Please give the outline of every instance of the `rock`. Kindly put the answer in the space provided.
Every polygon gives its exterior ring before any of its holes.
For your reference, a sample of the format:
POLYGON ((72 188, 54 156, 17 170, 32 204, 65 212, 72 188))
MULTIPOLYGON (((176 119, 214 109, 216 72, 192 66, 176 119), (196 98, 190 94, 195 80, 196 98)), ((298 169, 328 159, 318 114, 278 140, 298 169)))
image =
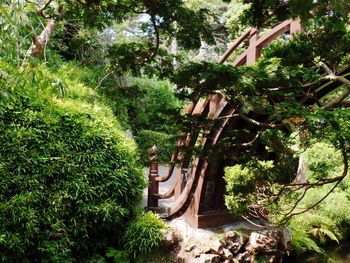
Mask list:
POLYGON ((196 258, 200 257, 203 253, 203 252, 200 248, 196 247, 194 248, 196 249, 192 250, 192 255, 195 259, 196 258))
POLYGON ((180 240, 179 236, 176 233, 173 229, 164 229, 162 232, 162 238, 160 242, 160 246, 164 248, 170 248, 178 244, 180 240))
POLYGON ((234 260, 236 260, 241 263, 248 263, 253 262, 254 257, 253 256, 249 251, 246 251, 243 253, 238 254, 234 260))
POLYGON ((213 254, 203 254, 199 257, 199 261, 197 262, 204 263, 219 263, 221 262, 220 257, 219 255, 213 254))
POLYGON ((247 236, 234 231, 228 231, 230 232, 226 232, 224 238, 226 244, 226 248, 230 250, 233 254, 237 254, 246 244, 248 241, 249 237, 247 236))
POLYGON ((223 247, 223 245, 219 240, 215 239, 213 240, 211 240, 209 244, 210 251, 214 254, 220 255, 220 253, 223 247))
POLYGON ((272 229, 274 230, 265 230, 258 232, 252 232, 249 238, 249 242, 246 246, 246 250, 251 252, 253 254, 258 253, 262 254, 269 253, 275 253, 278 251, 278 247, 279 243, 281 240, 281 231, 277 229, 272 229))
POLYGON ((254 256, 259 254, 262 255, 266 255, 270 257, 268 262, 273 263, 282 262, 283 257, 290 247, 290 244, 292 236, 290 230, 286 229, 281 229, 275 228, 273 229, 268 229, 257 232, 252 232, 249 238, 249 241, 245 248, 254 256))
POLYGON ((205 247, 202 251, 203 254, 211 254, 212 251, 210 247, 205 247))
POLYGON ((222 259, 230 261, 233 259, 233 254, 230 252, 231 251, 225 248, 223 248, 220 255, 222 259))
POLYGON ((289 228, 285 228, 283 229, 282 242, 283 248, 285 251, 289 251, 291 248, 291 242, 293 237, 292 234, 292 230, 289 228))

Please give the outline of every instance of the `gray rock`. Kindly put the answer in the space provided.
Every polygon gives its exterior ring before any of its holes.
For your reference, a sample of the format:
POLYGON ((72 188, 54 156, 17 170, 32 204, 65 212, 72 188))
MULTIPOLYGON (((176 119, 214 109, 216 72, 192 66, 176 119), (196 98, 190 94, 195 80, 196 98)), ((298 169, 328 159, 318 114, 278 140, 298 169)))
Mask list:
POLYGON ((291 248, 291 242, 293 237, 292 232, 293 231, 289 228, 284 228, 283 231, 282 243, 285 251, 289 251, 291 248))

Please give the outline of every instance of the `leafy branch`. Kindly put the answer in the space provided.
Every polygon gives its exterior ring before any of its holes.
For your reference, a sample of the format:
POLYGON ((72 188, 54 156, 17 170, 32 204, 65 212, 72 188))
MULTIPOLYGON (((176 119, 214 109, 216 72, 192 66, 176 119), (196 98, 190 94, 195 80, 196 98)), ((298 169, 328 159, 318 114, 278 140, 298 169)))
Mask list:
MULTIPOLYGON (((306 186, 302 195, 297 201, 289 212, 285 214, 283 218, 280 220, 280 224, 282 225, 288 222, 293 216, 302 214, 314 208, 328 197, 341 182, 347 176, 349 167, 348 164, 348 160, 347 153, 344 147, 342 148, 343 166, 344 166, 343 171, 341 176, 333 178, 328 180, 324 180, 322 183, 320 182, 312 184, 307 184, 309 183, 302 184, 302 186, 306 186), (333 183, 336 182, 334 186, 320 199, 316 202, 310 206, 300 211, 296 212, 294 212, 297 207, 297 206, 304 197, 307 191, 312 187, 319 186, 331 183, 333 183)), ((301 184, 293 184, 296 185, 301 185, 301 184)))
POLYGON ((346 86, 346 90, 340 95, 336 98, 328 103, 327 105, 323 106, 323 109, 332 109, 340 105, 350 94, 350 81, 344 77, 342 76, 337 76, 325 63, 321 62, 319 62, 319 66, 329 75, 322 77, 322 79, 335 81, 339 81, 340 82, 346 86))

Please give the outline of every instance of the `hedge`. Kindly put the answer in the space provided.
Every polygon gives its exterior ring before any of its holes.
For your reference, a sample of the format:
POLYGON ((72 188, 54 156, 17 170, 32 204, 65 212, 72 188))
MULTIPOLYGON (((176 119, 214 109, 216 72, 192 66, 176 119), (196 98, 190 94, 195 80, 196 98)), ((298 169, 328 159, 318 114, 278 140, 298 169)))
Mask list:
POLYGON ((142 170, 137 164, 134 143, 126 137, 110 109, 101 103, 94 91, 67 77, 64 69, 54 74, 43 66, 21 72, 0 61, 0 68, 5 78, 0 79, 0 255, 0 262, 62 262, 81 261, 108 246, 118 247, 128 222, 134 218, 142 195, 142 190, 145 185, 142 170))

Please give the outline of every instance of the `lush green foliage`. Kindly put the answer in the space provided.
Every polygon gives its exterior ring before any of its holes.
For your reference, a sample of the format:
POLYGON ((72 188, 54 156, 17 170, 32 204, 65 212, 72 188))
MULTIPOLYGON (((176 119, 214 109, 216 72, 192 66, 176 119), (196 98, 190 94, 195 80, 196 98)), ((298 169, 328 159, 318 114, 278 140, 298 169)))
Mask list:
POLYGON ((128 221, 134 216, 140 200, 144 181, 141 169, 136 163, 134 144, 127 139, 119 124, 108 107, 104 106, 95 92, 72 79, 64 66, 55 73, 42 66, 20 71, 1 61, 2 84, 0 103, 1 142, 0 157, 0 222, 1 244, 0 255, 2 261, 14 261, 31 262, 35 260, 44 260, 60 262, 82 259, 109 245, 118 245, 122 232, 128 221))
POLYGON ((109 247, 108 249, 107 247, 106 256, 108 258, 112 258, 114 261, 116 263, 120 262, 121 263, 129 263, 129 258, 128 254, 124 251, 117 250, 113 248, 109 247))
POLYGON ((123 237, 124 247, 126 252, 134 259, 139 258, 147 254, 153 250, 158 247, 162 237, 162 232, 166 227, 163 221, 151 212, 147 212, 138 217, 138 218, 129 225, 123 237))
POLYGON ((292 245, 293 249, 297 254, 301 254, 307 251, 313 251, 319 253, 324 253, 322 250, 313 239, 311 239, 309 234, 302 228, 304 227, 296 226, 292 228, 293 234, 292 245))
MULTIPOLYGON (((350 213, 349 209, 350 205, 349 194, 350 190, 348 182, 350 178, 345 178, 341 186, 329 195, 325 201, 313 209, 305 213, 292 218, 289 224, 293 231, 293 239, 292 244, 294 249, 298 254, 310 250, 315 251, 319 253, 323 253, 321 246, 330 241, 337 242, 347 237, 350 223, 350 213)), ((320 179, 328 176, 335 177, 342 173, 342 166, 340 154, 337 150, 328 143, 317 143, 304 153, 306 157, 308 166, 308 180, 314 182, 320 179)), ((308 191, 301 203, 299 209, 305 208, 313 204, 316 200, 320 200, 330 189, 329 185, 308 191)))
POLYGON ((171 161, 171 156, 175 149, 175 139, 176 138, 164 133, 147 130, 141 130, 135 138, 135 140, 138 145, 139 152, 141 161, 148 165, 149 163, 149 154, 148 150, 153 146, 156 145, 158 150, 157 155, 157 162, 166 164, 171 161))
POLYGON ((244 168, 240 165, 236 165, 232 167, 225 167, 225 181, 227 182, 226 189, 227 195, 225 196, 225 200, 226 206, 230 209, 233 214, 237 216, 243 214, 247 211, 249 204, 248 202, 254 200, 254 195, 253 193, 256 188, 256 183, 269 173, 272 167, 272 162, 260 162, 256 163, 254 162, 244 168))
POLYGON ((307 160, 308 174, 309 179, 314 181, 326 178, 331 175, 333 177, 341 174, 342 170, 341 153, 334 148, 335 147, 328 143, 316 143, 305 152, 306 160, 307 160))
POLYGON ((155 144, 159 149, 158 161, 165 163, 169 162, 172 153, 175 147, 175 142, 179 129, 176 125, 176 118, 177 114, 180 110, 181 103, 174 95, 170 81, 162 81, 155 79, 129 77, 121 79, 121 85, 117 87, 113 86, 113 75, 102 82, 99 92, 109 99, 109 103, 113 109, 118 119, 122 120, 125 129, 130 129, 135 136, 135 139, 138 145, 141 163, 147 163, 149 157, 147 150, 155 144))
POLYGON ((160 81, 155 79, 139 78, 131 78, 129 85, 124 88, 125 94, 128 98, 128 104, 127 106, 132 130, 136 133, 142 130, 151 130, 159 132, 164 132, 169 134, 173 134, 177 132, 177 129, 174 122, 176 115, 179 110, 181 105, 178 99, 174 95, 170 81, 160 81))
POLYGON ((308 22, 316 24, 334 24, 346 22, 349 20, 348 13, 350 9, 350 5, 346 0, 334 1, 323 0, 315 2, 311 0, 301 1, 277 1, 271 0, 265 1, 253 0, 249 0, 244 3, 250 4, 248 9, 245 12, 243 21, 258 26, 266 24, 271 17, 280 21, 289 18, 295 18, 300 17, 304 22, 308 22))
MULTIPOLYGON (((334 79, 335 75, 349 65, 350 41, 348 25, 350 5, 345 1, 233 1, 228 5, 216 0, 169 0, 159 1, 137 0, 110 1, 104 0, 79 1, 67 0, 39 1, 10 0, 0 4, 1 56, 0 75, 0 120, 2 124, 0 168, 1 182, 0 252, 4 261, 16 253, 16 261, 28 257, 38 258, 45 254, 49 261, 69 261, 73 257, 78 259, 91 257, 91 262, 104 261, 105 246, 115 247, 107 251, 107 257, 122 261, 125 256, 118 245, 127 220, 131 218, 142 186, 142 176, 136 164, 132 147, 106 104, 110 106, 124 129, 131 129, 139 142, 142 159, 146 159, 146 149, 153 144, 160 146, 160 160, 167 160, 171 151, 169 135, 177 135, 179 128, 205 136, 206 127, 220 127, 222 119, 214 121, 206 116, 184 118, 183 126, 175 125, 173 115, 178 115, 180 105, 173 95, 174 90, 183 98, 193 101, 212 94, 221 94, 229 104, 233 106, 239 122, 246 121, 246 126, 226 132, 215 147, 198 153, 207 160, 220 156, 225 163, 238 165, 225 169, 228 186, 227 205, 237 215, 248 212, 249 206, 254 205, 264 214, 268 210, 267 220, 278 221, 280 212, 290 208, 290 202, 297 203, 296 211, 301 212, 323 198, 332 187, 326 186, 308 191, 287 186, 294 181, 298 151, 307 149, 317 141, 328 141, 340 152, 343 162, 347 163, 350 138, 348 87, 339 84, 337 89, 329 93, 326 86, 318 87, 323 79, 334 79), (215 52, 222 53, 229 33, 234 37, 250 25, 271 26, 283 19, 301 17, 307 31, 291 40, 284 36, 262 52, 262 57, 256 64, 237 68, 227 65, 198 61, 183 65, 183 53, 189 59, 197 56, 190 53, 184 53, 186 49, 201 49, 197 58, 204 58, 206 47, 221 38, 222 43, 216 47, 215 52), (28 56, 27 48, 49 21, 55 24, 53 35, 36 59, 28 56), (57 53, 67 60, 76 59, 90 68, 82 69, 74 63, 63 64, 57 53), (168 81, 157 81, 169 77, 177 86, 172 87, 168 81), (342 94, 344 104, 332 102, 342 94), (50 70, 39 62, 40 58, 49 63, 50 70), (336 74, 329 74, 322 65, 327 65, 336 74), (145 75, 155 77, 147 80, 139 78, 145 75), (82 83, 94 88, 89 90, 82 83), (296 137, 300 142, 297 148, 296 137)), ((295 247, 318 250, 310 237, 335 240, 340 238, 343 227, 349 225, 348 209, 335 209, 337 201, 348 207, 348 180, 342 178, 341 190, 328 195, 329 206, 316 206, 305 214, 309 219, 300 217, 291 222, 289 217, 282 223, 306 224, 306 233, 296 227, 295 247)), ((126 250, 132 254, 145 252, 157 244, 158 230, 148 227, 146 222, 154 222, 154 218, 147 214, 133 224, 124 236, 126 250), (144 244, 150 247, 138 246, 141 241, 133 238, 132 231, 139 231, 144 244)), ((339 174, 343 167, 337 161, 339 153, 324 144, 322 156, 313 157, 316 152, 308 151, 309 183, 330 179, 339 174)))

